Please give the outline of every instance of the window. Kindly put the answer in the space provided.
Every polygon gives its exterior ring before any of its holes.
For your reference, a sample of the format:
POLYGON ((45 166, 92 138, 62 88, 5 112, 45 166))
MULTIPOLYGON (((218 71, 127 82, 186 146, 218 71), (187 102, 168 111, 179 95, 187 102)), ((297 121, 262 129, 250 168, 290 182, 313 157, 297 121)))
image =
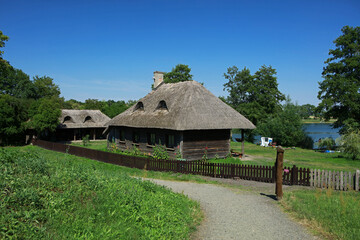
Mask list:
POLYGON ((147 133, 147 141, 148 145, 155 145, 156 143, 156 134, 154 133, 147 133))
POLYGON ((63 121, 63 123, 69 123, 73 122, 71 117, 70 116, 66 116, 63 121))
POLYGON ((161 100, 158 105, 156 109, 163 110, 168 110, 166 102, 163 100, 161 100))
POLYGON ((133 143, 139 143, 140 139, 140 137, 139 132, 135 132, 134 130, 133 135, 133 143))
POLYGON ((174 148, 175 143, 174 139, 174 135, 166 135, 166 147, 170 148, 174 148))
POLYGON ((123 129, 121 129, 120 131, 120 135, 119 138, 120 136, 120 141, 125 141, 125 133, 123 129))
POLYGON ((91 116, 87 116, 84 121, 84 122, 91 121, 92 121, 92 120, 91 116))
POLYGON ((138 102, 135 107, 134 111, 139 110, 144 110, 144 106, 142 102, 138 102))

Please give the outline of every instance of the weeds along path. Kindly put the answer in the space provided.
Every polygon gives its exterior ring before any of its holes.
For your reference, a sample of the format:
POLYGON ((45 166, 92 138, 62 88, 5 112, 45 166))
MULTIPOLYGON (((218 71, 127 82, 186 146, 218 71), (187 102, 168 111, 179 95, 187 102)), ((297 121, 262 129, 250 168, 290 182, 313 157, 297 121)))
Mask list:
POLYGON ((199 227, 197 232, 193 234, 192 239, 212 239, 216 240, 225 239, 316 239, 301 226, 293 221, 284 213, 280 209, 274 200, 266 196, 251 192, 231 189, 219 186, 208 184, 201 184, 186 182, 179 182, 154 179, 147 179, 161 185, 167 186, 174 191, 188 195, 189 198, 199 201, 202 208, 205 214, 205 219, 199 227))

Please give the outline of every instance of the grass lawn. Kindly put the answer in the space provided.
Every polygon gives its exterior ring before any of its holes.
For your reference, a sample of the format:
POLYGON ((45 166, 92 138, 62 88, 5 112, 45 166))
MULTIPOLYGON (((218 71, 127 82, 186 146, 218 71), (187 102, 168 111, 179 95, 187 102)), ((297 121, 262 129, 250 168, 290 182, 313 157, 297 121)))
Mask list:
MULTIPOLYGON (((298 148, 294 149, 285 150, 284 157, 284 165, 290 167, 294 165, 298 167, 316 169, 334 170, 341 171, 353 171, 360 168, 360 161, 355 161, 341 156, 341 153, 327 153, 315 152, 314 150, 310 150, 298 148)), ((261 146, 245 142, 245 155, 249 155, 252 160, 242 161, 240 162, 244 164, 267 165, 271 166, 275 163, 276 155, 276 148, 266 148, 261 146)), ((241 143, 231 142, 231 147, 237 151, 241 151, 241 143)))
POLYGON ((331 189, 325 190, 318 189, 316 190, 300 190, 289 192, 285 192, 281 205, 295 217, 308 227, 330 239, 347 239, 351 240, 356 239, 360 239, 360 197, 358 192, 336 192, 331 189))
POLYGON ((71 143, 71 145, 80 147, 84 147, 97 150, 105 151, 107 147, 107 140, 98 140, 96 141, 90 141, 90 143, 86 146, 84 146, 82 142, 75 142, 71 143))
POLYGON ((128 176, 130 175, 146 176, 150 177, 155 176, 162 177, 160 173, 130 169, 70 155, 47 150, 34 146, 14 147, 0 148, 0 239, 128 239, 188 239, 191 233, 202 218, 199 204, 183 195, 174 193, 167 189, 147 181, 142 181, 128 176))
POLYGON ((318 118, 314 119, 310 119, 311 118, 307 119, 302 119, 302 123, 333 123, 337 120, 335 119, 331 119, 328 121, 321 120, 318 118))

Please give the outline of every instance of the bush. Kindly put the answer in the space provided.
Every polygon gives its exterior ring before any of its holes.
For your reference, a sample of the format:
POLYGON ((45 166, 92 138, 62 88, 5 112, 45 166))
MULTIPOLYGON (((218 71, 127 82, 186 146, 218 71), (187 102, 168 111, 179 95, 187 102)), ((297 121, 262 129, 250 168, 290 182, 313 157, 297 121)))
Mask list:
POLYGON ((89 139, 89 135, 85 135, 87 136, 84 136, 82 140, 83 146, 85 146, 89 145, 90 141, 89 139))
POLYGON ((323 149, 331 150, 335 149, 336 144, 334 139, 330 137, 329 138, 325 138, 320 141, 319 140, 318 147, 318 148, 323 149))
POLYGON ((169 159, 169 155, 166 149, 166 147, 161 144, 161 142, 159 142, 159 144, 156 145, 153 149, 153 156, 151 156, 155 159, 167 160, 169 159))
POLYGON ((312 145, 304 131, 303 126, 300 115, 298 113, 297 106, 290 102, 290 99, 287 99, 287 102, 283 106, 283 108, 281 112, 274 116, 270 116, 259 124, 258 125, 256 131, 259 135, 273 138, 273 141, 279 145, 286 146, 297 146, 301 147, 306 146, 312 145))
POLYGON ((360 160, 360 131, 358 130, 350 130, 350 131, 342 136, 340 142, 341 148, 339 149, 344 152, 345 156, 346 156, 354 160, 360 160))

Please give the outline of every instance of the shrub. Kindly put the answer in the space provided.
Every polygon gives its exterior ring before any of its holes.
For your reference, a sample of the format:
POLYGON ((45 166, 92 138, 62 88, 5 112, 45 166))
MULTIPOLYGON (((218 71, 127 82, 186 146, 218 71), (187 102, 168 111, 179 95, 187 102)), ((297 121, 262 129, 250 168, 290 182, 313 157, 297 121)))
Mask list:
POLYGON ((335 145, 335 140, 333 138, 329 137, 329 138, 322 139, 318 144, 318 147, 322 149, 325 149, 330 150, 335 149, 336 143, 335 145))
POLYGON ((85 146, 89 145, 90 141, 89 139, 89 135, 87 134, 88 135, 84 136, 82 140, 83 146, 85 146))
POLYGON ((155 145, 155 147, 153 149, 153 158, 156 159, 168 160, 169 159, 169 155, 165 147, 165 146, 162 145, 160 141, 159 144, 155 145))
POLYGON ((355 130, 350 130, 350 131, 342 136, 340 142, 341 147, 341 151, 343 151, 346 156, 354 160, 360 160, 360 132, 359 130, 353 131, 355 130))

